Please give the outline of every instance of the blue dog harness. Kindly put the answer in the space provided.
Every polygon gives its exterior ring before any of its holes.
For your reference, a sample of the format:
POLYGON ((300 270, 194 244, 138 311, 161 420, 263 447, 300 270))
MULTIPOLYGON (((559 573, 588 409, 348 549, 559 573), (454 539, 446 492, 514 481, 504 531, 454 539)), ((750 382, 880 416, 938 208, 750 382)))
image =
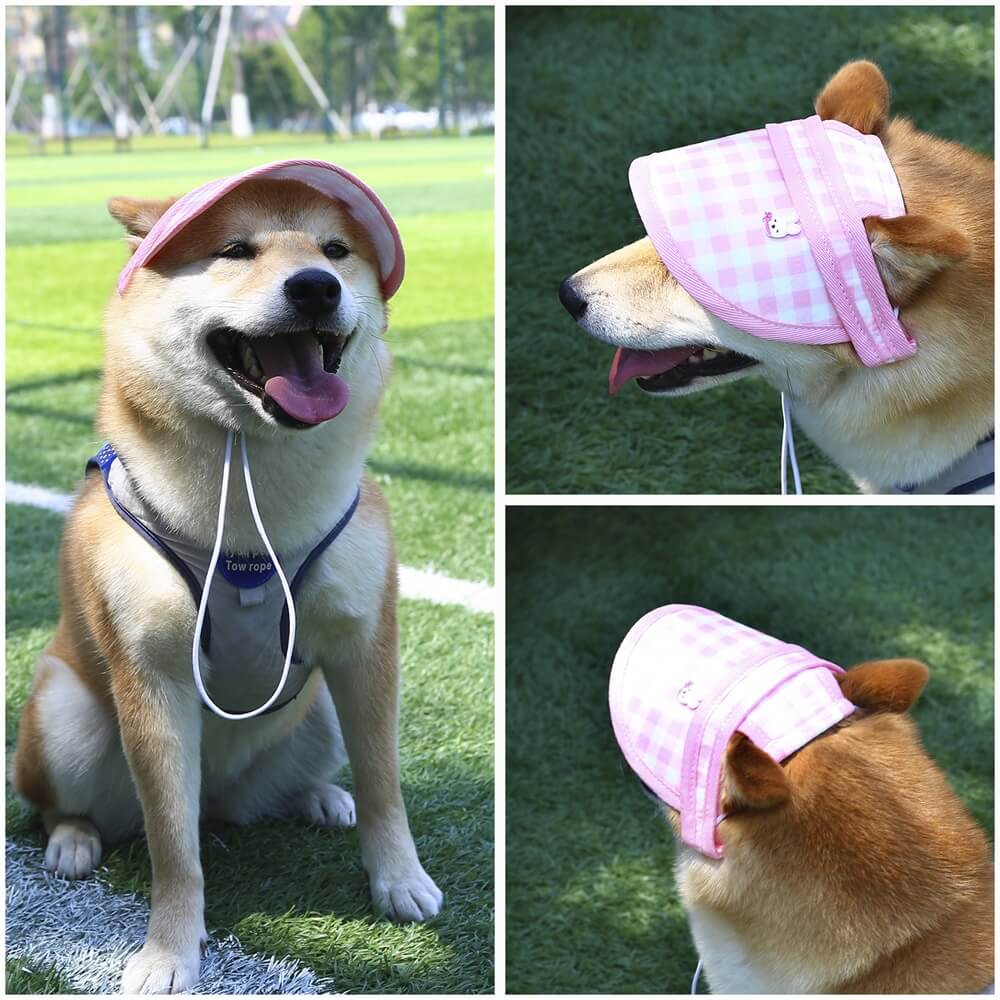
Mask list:
POLYGON ((948 468, 928 482, 917 484, 908 484, 895 487, 893 492, 906 494, 963 495, 982 493, 992 493, 994 486, 994 433, 992 432, 978 442, 971 451, 960 458, 948 468))
MULTIPOLYGON (((222 553, 210 591, 201 637, 201 653, 210 658, 211 669, 207 687, 213 702, 224 705, 229 713, 247 712, 266 701, 274 689, 274 679, 281 671, 287 650, 290 614, 274 563, 268 555, 222 553)), ((171 531, 141 495, 112 446, 107 443, 87 464, 87 471, 99 468, 109 500, 118 514, 176 570, 188 588, 196 607, 200 606, 212 552, 171 531)), ((344 530, 359 506, 360 489, 344 514, 317 544, 280 557, 294 599, 310 567, 344 530)), ((289 704, 303 688, 315 665, 306 664, 294 648, 286 688, 294 693, 266 710, 265 715, 289 704)))

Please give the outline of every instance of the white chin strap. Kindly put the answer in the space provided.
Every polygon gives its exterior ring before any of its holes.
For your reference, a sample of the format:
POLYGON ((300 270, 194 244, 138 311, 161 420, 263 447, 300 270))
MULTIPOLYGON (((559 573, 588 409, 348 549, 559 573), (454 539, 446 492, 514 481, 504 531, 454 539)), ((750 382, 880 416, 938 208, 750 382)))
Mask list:
MULTIPOLYGON (((803 492, 795 452, 793 426, 787 401, 786 394, 781 392, 781 404, 783 424, 781 447, 780 486, 781 495, 787 495, 787 465, 790 458, 795 489, 795 493, 801 496, 803 492)), ((892 310, 898 320, 900 310, 898 306, 892 310)))
POLYGON ((296 614, 291 589, 262 523, 255 499, 245 437, 240 435, 243 471, 249 503, 255 525, 275 568, 283 589, 289 616, 288 638, 283 668, 279 682, 269 699, 257 709, 243 713, 230 713, 217 706, 207 692, 202 677, 200 659, 200 643, 209 601, 209 596, 222 546, 227 503, 234 432, 229 431, 226 438, 216 537, 199 606, 192 648, 192 665, 195 685, 205 706, 221 718, 237 721, 256 717, 271 708, 279 698, 288 679, 296 635, 296 614))
POLYGON ((780 489, 781 495, 787 495, 788 491, 787 474, 787 466, 790 459, 795 489, 795 493, 800 496, 803 492, 795 452, 793 427, 786 394, 781 392, 781 407, 783 424, 781 446, 780 473, 780 489))
POLYGON ((698 991, 698 985, 700 976, 702 969, 702 961, 699 957, 697 965, 692 979, 690 993, 692 995, 696 995, 698 991))

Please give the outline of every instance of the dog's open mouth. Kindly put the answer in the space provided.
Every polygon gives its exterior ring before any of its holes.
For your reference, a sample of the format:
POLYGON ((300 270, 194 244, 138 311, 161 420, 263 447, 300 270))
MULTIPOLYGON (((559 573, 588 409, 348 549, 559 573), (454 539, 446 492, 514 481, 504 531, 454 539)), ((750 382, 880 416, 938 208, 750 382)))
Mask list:
POLYGON ((624 384, 635 377, 641 389, 650 392, 666 392, 686 387, 699 378, 717 377, 733 373, 757 364, 757 360, 733 351, 693 345, 654 351, 644 351, 620 348, 616 352, 609 376, 609 394, 616 395, 624 384))
POLYGON ((301 428, 314 426, 337 416, 347 404, 349 395, 348 385, 338 374, 344 350, 351 337, 324 331, 288 333, 249 337, 231 328, 220 328, 209 333, 208 343, 219 362, 240 387, 261 399, 265 410, 287 426, 301 428))

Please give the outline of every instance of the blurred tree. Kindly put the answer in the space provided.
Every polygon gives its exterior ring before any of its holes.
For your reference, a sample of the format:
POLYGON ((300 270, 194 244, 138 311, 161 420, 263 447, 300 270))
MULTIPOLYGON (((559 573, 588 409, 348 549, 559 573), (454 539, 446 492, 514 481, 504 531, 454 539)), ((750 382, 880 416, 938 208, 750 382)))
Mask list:
POLYGON ((243 47, 242 54, 246 91, 253 116, 259 127, 278 127, 282 121, 291 117, 296 106, 295 72, 283 50, 272 42, 243 47))
MULTIPOLYGON (((375 6, 328 5, 321 11, 309 5, 288 34, 342 118, 356 126, 358 116, 371 107, 402 103, 418 108, 438 107, 442 82, 452 123, 456 106, 473 107, 493 104, 493 9, 489 7, 375 6)), ((146 118, 146 101, 155 98, 205 14, 218 6, 149 5, 140 7, 85 5, 66 7, 74 42, 67 69, 80 57, 86 57, 103 84, 105 99, 95 99, 89 71, 75 86, 71 105, 86 105, 87 118, 113 125, 106 104, 120 101, 134 123, 146 118)), ((226 116, 234 90, 239 91, 240 66, 250 109, 260 127, 277 127, 293 118, 314 128, 321 121, 316 102, 267 24, 268 15, 287 17, 287 8, 245 7, 236 21, 240 34, 225 60, 215 108, 216 118, 226 116)), ((194 58, 182 75, 168 105, 160 109, 160 118, 196 116, 203 99, 207 67, 219 20, 214 18, 194 58)), ((41 117, 41 92, 48 82, 51 105, 53 81, 33 72, 24 82, 24 107, 17 115, 24 122, 41 117)), ((48 66, 55 66, 49 13, 43 8, 42 17, 24 21, 20 30, 43 34, 48 66)), ((8 92, 16 69, 15 60, 7 59, 8 92)), ((20 29, 8 13, 8 35, 20 29)))
MULTIPOLYGON (((444 11, 445 92, 447 101, 453 111, 458 102, 467 107, 492 105, 494 92, 494 16, 492 7, 473 7, 449 6, 444 11)), ((439 48, 439 16, 437 7, 407 7, 403 33, 400 84, 404 99, 417 106, 438 106, 441 88, 439 48)))
MULTIPOLYGON (((395 98, 398 58, 397 34, 390 21, 388 7, 346 6, 332 6, 324 9, 330 20, 331 46, 325 48, 322 18, 319 11, 313 7, 306 11, 291 35, 301 54, 319 80, 324 80, 324 67, 329 59, 332 91, 328 96, 334 106, 340 108, 342 116, 350 122, 373 101, 381 107, 395 98)), ((296 94, 300 105, 309 105, 313 103, 304 85, 297 80, 296 94)))

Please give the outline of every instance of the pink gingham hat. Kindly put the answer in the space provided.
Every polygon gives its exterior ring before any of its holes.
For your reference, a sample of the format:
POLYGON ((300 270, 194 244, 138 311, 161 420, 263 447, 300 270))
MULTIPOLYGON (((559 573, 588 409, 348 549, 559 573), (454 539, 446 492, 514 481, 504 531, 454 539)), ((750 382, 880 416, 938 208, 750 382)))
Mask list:
POLYGON ((807 344, 851 343, 864 365, 875 366, 913 356, 917 346, 899 323, 878 272, 862 220, 869 215, 890 218, 906 214, 899 183, 879 138, 815 116, 642 157, 632 162, 628 178, 643 224, 661 259, 684 289, 710 312, 744 332, 766 339, 807 344))
POLYGON ((723 857, 715 833, 720 817, 720 784, 726 748, 734 731, 741 732, 779 762, 856 710, 843 695, 834 675, 844 673, 841 667, 818 658, 801 647, 770 637, 699 606, 669 605, 646 614, 629 630, 616 655, 610 678, 609 702, 614 734, 630 766, 650 790, 680 813, 682 840, 710 858, 723 857))
POLYGON ((378 196, 358 178, 343 168, 321 160, 291 159, 263 165, 232 176, 211 181, 182 196, 167 209, 144 238, 120 274, 117 286, 119 294, 124 294, 135 270, 147 264, 184 228, 227 194, 248 180, 264 177, 300 181, 329 197, 342 203, 356 222, 364 228, 372 240, 378 260, 383 292, 388 300, 402 283, 404 268, 404 251, 396 224, 378 196))

